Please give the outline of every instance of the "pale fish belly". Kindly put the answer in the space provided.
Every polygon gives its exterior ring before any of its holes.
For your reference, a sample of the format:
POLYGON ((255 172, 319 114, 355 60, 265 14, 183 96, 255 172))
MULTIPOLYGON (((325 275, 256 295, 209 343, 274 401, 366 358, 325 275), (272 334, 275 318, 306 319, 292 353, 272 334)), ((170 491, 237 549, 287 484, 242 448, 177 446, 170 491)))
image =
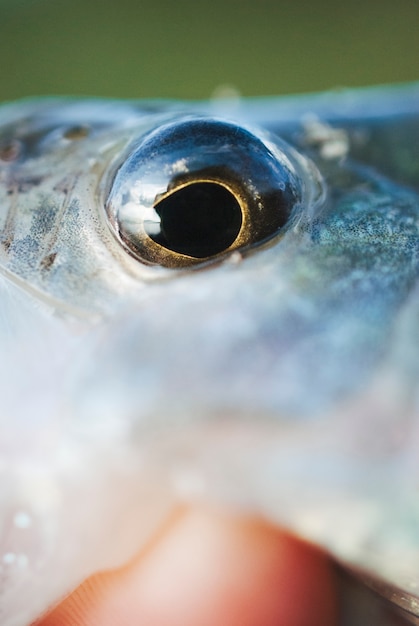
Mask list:
MULTIPOLYGON (((42 99, 4 105, 0 110, 0 621, 3 626, 26 626, 91 573, 123 563, 135 553, 179 502, 205 501, 263 517, 315 543, 414 618, 419 615, 419 281, 419 85, 282 98, 200 103, 125 102, 100 100, 42 99)), ((342 616, 343 625, 362 624, 355 591, 342 616)), ((374 624, 397 623, 376 605, 374 624)))

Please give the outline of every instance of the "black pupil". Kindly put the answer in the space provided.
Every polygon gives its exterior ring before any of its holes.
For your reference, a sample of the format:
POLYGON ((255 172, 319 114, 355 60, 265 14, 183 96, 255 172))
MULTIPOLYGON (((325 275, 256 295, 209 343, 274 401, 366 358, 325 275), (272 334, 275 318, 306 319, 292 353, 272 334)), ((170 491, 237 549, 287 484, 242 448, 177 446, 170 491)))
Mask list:
POLYGON ((210 257, 226 250, 235 240, 240 230, 242 222, 242 213, 240 205, 232 193, 220 184, 213 182, 196 182, 184 187, 173 193, 156 204, 154 208, 160 218, 160 232, 148 233, 151 239, 162 246, 175 252, 198 258, 210 257))

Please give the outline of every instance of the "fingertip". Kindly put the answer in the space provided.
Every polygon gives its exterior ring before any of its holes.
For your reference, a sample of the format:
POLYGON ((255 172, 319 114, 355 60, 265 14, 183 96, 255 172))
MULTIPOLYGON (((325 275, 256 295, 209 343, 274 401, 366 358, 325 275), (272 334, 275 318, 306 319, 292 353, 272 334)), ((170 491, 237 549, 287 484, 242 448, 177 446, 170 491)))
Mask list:
POLYGON ((245 519, 202 510, 190 510, 173 522, 169 528, 150 549, 123 568, 93 576, 37 624, 37 626, 135 626, 142 624, 149 626, 212 626, 216 624, 231 626, 335 626, 337 622, 336 596, 332 566, 323 554, 260 520, 245 519))

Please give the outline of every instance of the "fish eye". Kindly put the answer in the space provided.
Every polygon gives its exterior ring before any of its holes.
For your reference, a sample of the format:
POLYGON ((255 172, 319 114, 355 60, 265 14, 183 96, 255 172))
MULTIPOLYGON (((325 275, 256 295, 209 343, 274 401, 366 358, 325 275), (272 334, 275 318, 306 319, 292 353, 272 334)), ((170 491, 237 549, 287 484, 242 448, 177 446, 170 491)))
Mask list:
POLYGON ((301 186, 292 163, 278 147, 244 127, 212 118, 189 118, 167 123, 147 134, 134 146, 115 174, 106 203, 107 217, 116 237, 133 256, 142 262, 172 268, 193 266, 216 259, 236 250, 245 249, 274 237, 287 225, 294 210, 301 202, 301 186))

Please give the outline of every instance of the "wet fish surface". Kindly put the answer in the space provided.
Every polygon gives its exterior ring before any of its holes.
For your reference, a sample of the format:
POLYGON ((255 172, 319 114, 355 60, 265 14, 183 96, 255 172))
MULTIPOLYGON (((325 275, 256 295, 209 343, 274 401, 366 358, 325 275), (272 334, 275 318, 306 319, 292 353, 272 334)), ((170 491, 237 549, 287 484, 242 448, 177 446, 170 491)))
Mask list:
MULTIPOLYGON (((0 621, 3 626, 26 626, 93 572, 120 565, 133 556, 179 502, 211 502, 265 518, 318 545, 403 611, 414 624, 419 614, 419 84, 295 97, 199 103, 45 99, 6 104, 0 108, 0 497, 0 621)), ((375 606, 362 617, 355 607, 345 609, 341 625, 397 623, 375 606)))

